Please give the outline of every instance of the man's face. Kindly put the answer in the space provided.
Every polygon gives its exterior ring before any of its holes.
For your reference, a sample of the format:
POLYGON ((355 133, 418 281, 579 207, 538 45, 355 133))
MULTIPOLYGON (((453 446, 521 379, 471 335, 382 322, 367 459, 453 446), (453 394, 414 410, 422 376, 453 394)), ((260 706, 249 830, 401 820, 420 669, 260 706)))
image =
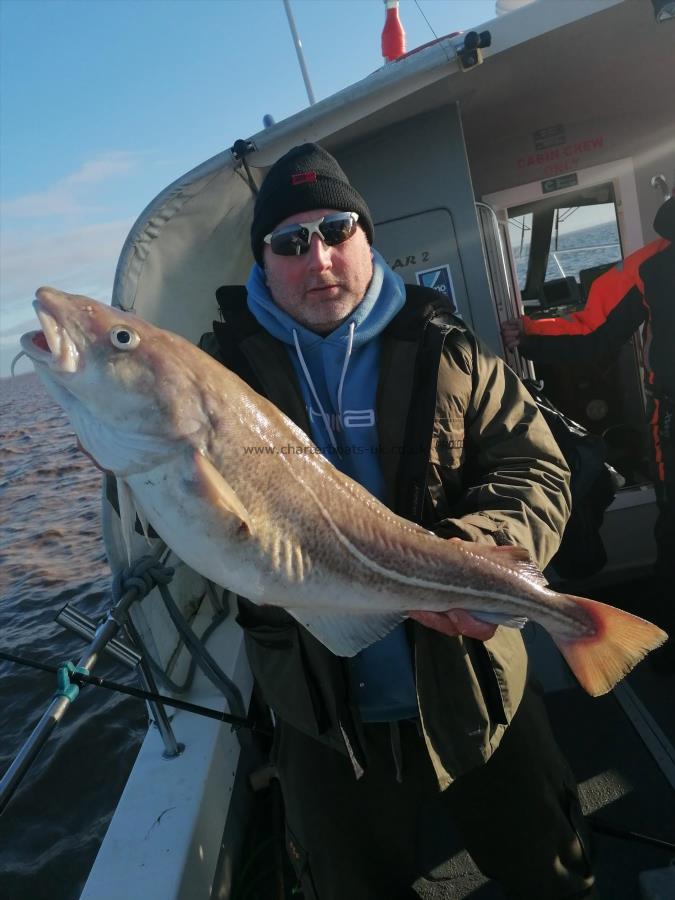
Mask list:
MULTIPOLYGON (((362 300, 372 277, 372 255, 365 232, 359 225, 354 235, 342 243, 332 247, 326 245, 317 234, 312 235, 309 252, 298 256, 283 256, 274 254, 268 244, 264 245, 264 267, 268 289, 276 304, 303 326, 319 334, 328 334, 346 320, 362 300)), ((330 209, 318 209, 291 215, 276 226, 316 220, 337 211, 330 209)))

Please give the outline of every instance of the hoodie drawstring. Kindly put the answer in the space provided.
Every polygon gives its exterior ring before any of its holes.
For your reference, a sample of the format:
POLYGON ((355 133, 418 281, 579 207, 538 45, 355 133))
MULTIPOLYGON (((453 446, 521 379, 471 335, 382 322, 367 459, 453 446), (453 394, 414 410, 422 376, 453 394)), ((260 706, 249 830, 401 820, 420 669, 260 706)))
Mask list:
POLYGON ((338 411, 340 424, 342 422, 342 392, 348 366, 352 351, 355 328, 355 322, 350 322, 349 327, 347 347, 339 383, 337 400, 338 398, 338 411))
MULTIPOLYGON (((294 344, 299 361, 313 397, 317 405, 325 427, 334 450, 341 456, 334 432, 331 427, 329 418, 324 409, 317 392, 304 358, 297 335, 297 329, 292 330, 294 344)), ((347 345, 340 378, 337 397, 338 409, 338 421, 342 424, 342 393, 353 345, 355 326, 355 322, 350 322, 349 327, 347 345)))
POLYGON ((305 361, 301 349, 297 336, 297 330, 293 329, 293 338, 296 351, 304 374, 311 391, 313 397, 318 407, 326 430, 334 450, 339 453, 337 442, 328 417, 324 410, 305 361))

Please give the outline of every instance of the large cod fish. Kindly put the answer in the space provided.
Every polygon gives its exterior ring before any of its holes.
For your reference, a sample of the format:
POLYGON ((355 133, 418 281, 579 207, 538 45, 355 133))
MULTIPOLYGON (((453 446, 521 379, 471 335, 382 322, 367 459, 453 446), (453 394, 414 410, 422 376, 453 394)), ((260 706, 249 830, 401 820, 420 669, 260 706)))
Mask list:
POLYGON ((189 566, 213 581, 258 603, 283 606, 336 655, 351 656, 389 632, 412 610, 446 611, 456 607, 488 621, 513 625, 527 617, 546 627, 582 686, 593 696, 608 692, 644 655, 664 642, 668 635, 651 623, 605 604, 552 591, 522 550, 449 542, 398 516, 316 452, 284 453, 282 447, 313 447, 309 437, 272 404, 248 387, 241 379, 186 340, 121 311, 86 298, 41 287, 34 304, 42 330, 25 334, 20 342, 50 394, 64 408, 86 453, 117 477, 123 526, 131 533, 137 512, 189 566))

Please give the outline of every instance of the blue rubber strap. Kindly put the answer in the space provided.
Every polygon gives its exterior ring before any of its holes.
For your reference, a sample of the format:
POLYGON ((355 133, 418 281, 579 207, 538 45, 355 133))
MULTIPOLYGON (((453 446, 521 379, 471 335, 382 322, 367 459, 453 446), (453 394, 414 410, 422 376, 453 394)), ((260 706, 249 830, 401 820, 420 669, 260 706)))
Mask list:
POLYGON ((76 674, 88 675, 89 671, 86 667, 78 666, 76 667, 71 661, 67 661, 57 669, 57 690, 54 697, 65 697, 71 704, 77 698, 80 689, 79 686, 71 681, 71 675, 76 674))

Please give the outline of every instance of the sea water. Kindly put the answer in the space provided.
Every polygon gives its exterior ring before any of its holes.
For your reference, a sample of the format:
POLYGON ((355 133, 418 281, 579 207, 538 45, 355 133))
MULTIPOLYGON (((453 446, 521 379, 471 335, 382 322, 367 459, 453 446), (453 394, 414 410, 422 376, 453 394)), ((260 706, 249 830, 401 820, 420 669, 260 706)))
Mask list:
MULTIPOLYGON (((77 450, 74 436, 64 413, 48 396, 34 374, 0 380, 0 650, 57 665, 67 660, 78 661, 87 643, 53 621, 61 608, 69 602, 96 621, 110 605, 110 575, 100 534, 101 476, 90 460, 77 450)), ((5 900, 74 900, 79 896, 148 726, 144 703, 93 687, 84 688, 51 736, 0 819, 0 899, 5 900)), ((0 660, 0 774, 4 774, 50 701, 56 687, 55 676, 0 660)), ((104 654, 95 673, 119 681, 134 683, 133 674, 104 654)))

